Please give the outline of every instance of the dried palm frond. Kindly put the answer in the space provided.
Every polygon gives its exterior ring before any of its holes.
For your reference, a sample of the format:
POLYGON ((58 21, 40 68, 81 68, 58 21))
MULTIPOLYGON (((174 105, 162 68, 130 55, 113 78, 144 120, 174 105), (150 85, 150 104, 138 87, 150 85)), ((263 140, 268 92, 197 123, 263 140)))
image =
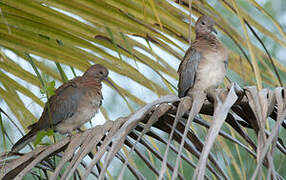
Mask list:
POLYGON ((68 179, 75 175, 78 170, 82 173, 81 178, 85 179, 89 176, 93 176, 99 179, 104 179, 108 173, 108 169, 117 159, 122 164, 118 179, 123 179, 126 168, 133 174, 136 179, 146 179, 146 174, 142 173, 130 157, 135 155, 147 166, 150 172, 160 179, 165 178, 167 173, 172 172, 172 179, 187 179, 178 168, 182 160, 189 167, 195 169, 193 178, 200 179, 211 179, 215 177, 219 179, 230 179, 212 151, 215 141, 219 135, 244 149, 257 163, 253 176, 253 180, 263 166, 269 169, 270 176, 282 179, 273 166, 273 152, 276 147, 285 158, 286 148, 283 143, 283 139, 278 137, 279 127, 286 127, 286 101, 284 88, 277 88, 273 90, 265 89, 258 92, 256 87, 246 87, 242 90, 234 83, 230 89, 220 89, 208 95, 207 100, 204 93, 199 94, 193 99, 187 97, 180 99, 174 95, 165 96, 142 107, 127 117, 118 118, 114 121, 107 121, 106 123, 65 138, 52 145, 40 147, 26 154, 6 154, 1 157, 1 179, 21 179, 34 168, 38 168, 46 172, 53 172, 46 177, 52 179, 68 179), (189 126, 194 123, 209 129, 203 141, 189 126), (224 123, 228 124, 241 136, 241 140, 231 136, 221 128, 224 123), (275 120, 275 124, 270 132, 265 129, 265 122, 267 118, 275 120), (245 131, 244 127, 253 129, 257 137, 257 141, 249 136, 245 131), (211 123, 205 121, 197 114, 213 115, 211 123), (152 160, 145 155, 148 150, 154 159, 160 161, 160 165, 156 166, 152 160), (164 148, 163 152, 151 144, 152 140, 164 148), (59 156, 59 162, 55 163, 52 157, 59 156), (197 161, 190 157, 189 153, 196 157, 197 161), (169 136, 161 135, 164 133, 169 136), (86 160, 87 156, 91 159, 86 160))

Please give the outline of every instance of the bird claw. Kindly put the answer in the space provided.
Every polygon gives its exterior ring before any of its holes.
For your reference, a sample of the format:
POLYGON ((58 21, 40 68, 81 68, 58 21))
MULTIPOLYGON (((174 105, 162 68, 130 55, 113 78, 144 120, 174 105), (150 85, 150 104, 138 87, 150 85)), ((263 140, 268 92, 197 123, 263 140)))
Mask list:
POLYGON ((67 132, 67 137, 72 137, 73 133, 72 135, 72 132, 67 132))

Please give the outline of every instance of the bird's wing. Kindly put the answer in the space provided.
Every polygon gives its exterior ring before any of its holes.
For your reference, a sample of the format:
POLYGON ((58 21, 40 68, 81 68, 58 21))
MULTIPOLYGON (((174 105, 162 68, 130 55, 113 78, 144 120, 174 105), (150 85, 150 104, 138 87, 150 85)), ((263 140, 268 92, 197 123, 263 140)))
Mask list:
POLYGON ((64 84, 55 91, 55 95, 49 98, 48 103, 46 103, 44 110, 41 117, 38 122, 35 123, 27 128, 32 130, 31 131, 15 143, 12 148, 12 151, 16 152, 20 150, 26 145, 34 140, 38 131, 41 130, 47 129, 57 124, 61 121, 66 119, 72 116, 76 111, 78 107, 78 103, 80 99, 80 90, 77 86, 75 79, 64 84))
POLYGON ((178 95, 180 98, 185 96, 189 89, 194 86, 196 73, 200 59, 200 53, 191 48, 189 48, 185 55, 183 60, 180 65, 178 70, 179 76, 178 91, 178 95))
MULTIPOLYGON (((34 125, 33 125, 36 129, 34 130, 41 130, 49 128, 56 125, 62 121, 63 121, 71 117, 76 113, 82 93, 80 92, 81 90, 76 83, 76 81, 68 81, 70 82, 66 83, 60 87, 54 92, 56 93, 54 96, 50 97, 48 101, 45 106, 44 111, 39 121, 34 125)), ((32 126, 32 130, 34 129, 32 126)))

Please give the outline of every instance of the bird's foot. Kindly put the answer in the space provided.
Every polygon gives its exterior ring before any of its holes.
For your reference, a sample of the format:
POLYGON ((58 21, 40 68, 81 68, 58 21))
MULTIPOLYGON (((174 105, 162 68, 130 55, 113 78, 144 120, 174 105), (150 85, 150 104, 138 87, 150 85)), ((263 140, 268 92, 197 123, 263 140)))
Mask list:
POLYGON ((205 91, 207 98, 208 101, 212 103, 216 103, 218 101, 224 101, 226 98, 229 91, 224 89, 218 89, 212 88, 210 89, 206 89, 205 91))
POLYGON ((214 88, 210 88, 205 90, 204 91, 206 95, 206 97, 209 102, 214 103, 216 98, 216 89, 214 88))
POLYGON ((67 132, 67 137, 72 137, 73 134, 72 131, 68 131, 70 132, 67 132))

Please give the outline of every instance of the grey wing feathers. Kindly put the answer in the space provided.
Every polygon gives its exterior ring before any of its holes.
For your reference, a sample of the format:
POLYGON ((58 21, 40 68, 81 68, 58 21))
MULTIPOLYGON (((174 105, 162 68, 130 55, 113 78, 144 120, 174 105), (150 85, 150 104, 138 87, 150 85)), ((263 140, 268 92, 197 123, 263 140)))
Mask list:
POLYGON ((74 83, 68 83, 70 84, 65 84, 59 88, 56 92, 56 95, 52 96, 49 100, 44 109, 44 111, 39 121, 29 126, 30 132, 23 137, 19 140, 17 142, 12 148, 12 151, 16 152, 20 150, 26 145, 34 140, 38 131, 50 128, 51 127, 72 116, 77 110, 80 99, 80 88, 76 87, 74 83))
POLYGON ((178 95, 180 98, 186 96, 187 93, 190 88, 194 86, 196 73, 200 59, 200 53, 194 50, 188 49, 191 51, 187 52, 187 53, 179 69, 179 78, 178 91, 178 95))
POLYGON ((41 123, 38 122, 40 127, 38 127, 39 129, 37 130, 46 129, 56 125, 62 121, 63 121, 69 118, 74 115, 78 108, 78 106, 80 99, 81 94, 79 88, 75 87, 71 84, 71 85, 66 87, 62 90, 58 92, 55 96, 51 97, 48 103, 46 104, 43 115, 40 119, 41 123))

